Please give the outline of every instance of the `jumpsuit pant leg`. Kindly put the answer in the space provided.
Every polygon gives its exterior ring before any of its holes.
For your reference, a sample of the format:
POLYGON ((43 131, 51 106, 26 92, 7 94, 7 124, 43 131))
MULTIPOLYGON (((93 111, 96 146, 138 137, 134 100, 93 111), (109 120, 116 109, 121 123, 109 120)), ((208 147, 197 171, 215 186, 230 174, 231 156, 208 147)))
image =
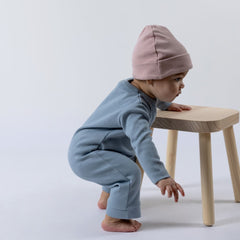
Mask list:
POLYGON ((102 150, 95 150, 86 154, 81 154, 76 150, 72 149, 69 153, 69 163, 74 173, 81 178, 94 182, 103 186, 103 189, 110 190, 110 195, 108 200, 106 214, 111 217, 121 219, 129 219, 141 217, 140 204, 140 194, 141 176, 141 172, 137 164, 132 160, 126 156, 117 152, 102 150))
POLYGON ((110 188, 103 186, 102 185, 102 190, 108 193, 110 193, 110 188))

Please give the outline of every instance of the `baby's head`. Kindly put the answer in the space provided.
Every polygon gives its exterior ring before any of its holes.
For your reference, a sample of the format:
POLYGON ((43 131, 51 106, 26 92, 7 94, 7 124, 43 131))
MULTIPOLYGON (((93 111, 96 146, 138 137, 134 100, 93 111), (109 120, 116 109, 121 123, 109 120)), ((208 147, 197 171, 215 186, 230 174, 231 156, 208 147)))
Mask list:
POLYGON ((138 39, 133 52, 132 62, 134 85, 137 85, 144 89, 151 96, 159 99, 163 101, 171 101, 180 93, 182 88, 184 87, 183 80, 187 73, 192 67, 191 59, 185 48, 173 35, 166 27, 155 25, 149 25, 144 27, 138 39))

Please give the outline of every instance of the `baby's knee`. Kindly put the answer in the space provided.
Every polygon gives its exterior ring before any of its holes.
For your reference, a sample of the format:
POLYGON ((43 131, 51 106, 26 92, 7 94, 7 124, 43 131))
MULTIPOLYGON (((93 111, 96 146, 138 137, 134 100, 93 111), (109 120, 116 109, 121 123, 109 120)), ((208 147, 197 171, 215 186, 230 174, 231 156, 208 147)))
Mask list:
POLYGON ((86 173, 86 166, 83 166, 86 164, 82 164, 84 156, 80 154, 76 151, 72 150, 74 149, 69 149, 68 154, 68 158, 69 164, 72 170, 78 177, 83 178, 86 173))

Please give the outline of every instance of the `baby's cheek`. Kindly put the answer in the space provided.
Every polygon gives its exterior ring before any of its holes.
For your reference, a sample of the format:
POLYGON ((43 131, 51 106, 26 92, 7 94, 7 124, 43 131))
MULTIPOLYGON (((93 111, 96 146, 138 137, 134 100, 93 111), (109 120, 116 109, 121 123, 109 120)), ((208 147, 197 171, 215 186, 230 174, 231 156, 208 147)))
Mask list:
POLYGON ((173 94, 177 94, 179 91, 179 87, 178 86, 174 86, 174 88, 172 88, 172 90, 173 94))

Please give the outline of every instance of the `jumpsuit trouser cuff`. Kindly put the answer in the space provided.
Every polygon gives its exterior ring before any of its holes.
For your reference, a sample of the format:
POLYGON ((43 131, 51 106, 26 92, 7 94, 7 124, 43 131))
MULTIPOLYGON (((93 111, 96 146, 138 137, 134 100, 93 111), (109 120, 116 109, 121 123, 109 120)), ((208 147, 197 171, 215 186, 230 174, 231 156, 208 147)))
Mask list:
POLYGON ((140 218, 141 216, 141 211, 140 206, 136 206, 136 207, 129 208, 125 210, 115 209, 116 208, 107 207, 106 214, 111 217, 113 218, 124 219, 129 219, 140 218))

